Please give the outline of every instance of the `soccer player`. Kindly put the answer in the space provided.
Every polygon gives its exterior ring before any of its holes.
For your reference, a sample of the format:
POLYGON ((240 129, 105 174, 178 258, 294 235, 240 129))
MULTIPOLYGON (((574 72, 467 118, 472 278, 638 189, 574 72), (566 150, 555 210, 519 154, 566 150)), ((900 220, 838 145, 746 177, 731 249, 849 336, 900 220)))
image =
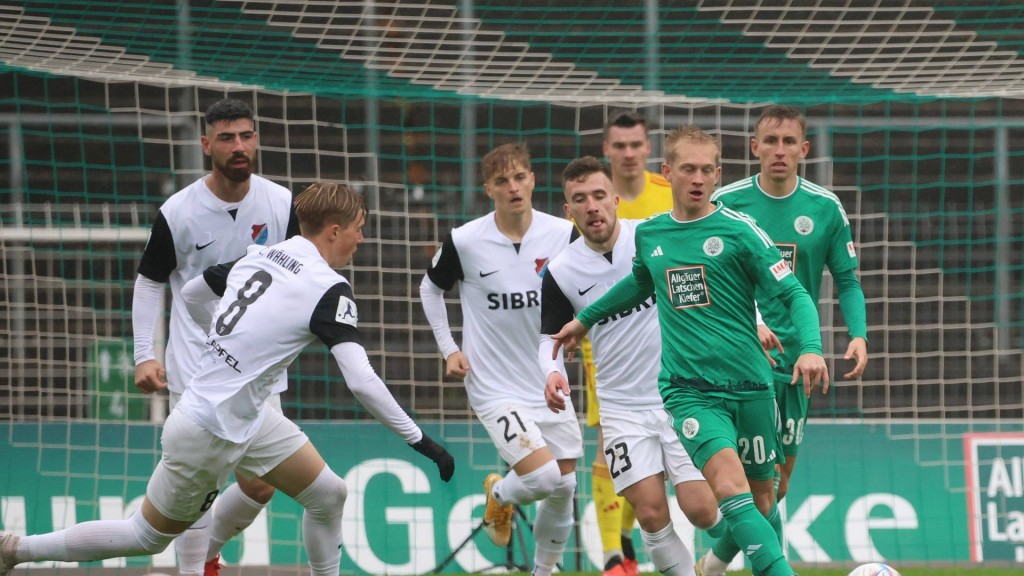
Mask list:
MULTIPOLYGON (((135 385, 146 394, 169 388, 171 409, 175 406, 195 372, 205 343, 205 332, 190 319, 179 295, 185 283, 213 265, 239 259, 250 244, 273 245, 299 233, 291 207, 291 191, 253 173, 258 143, 254 113, 247 103, 229 98, 211 105, 204 114, 206 130, 201 137, 202 151, 211 158, 212 171, 170 197, 160 208, 140 264, 133 294, 132 322, 134 335, 135 385), (156 357, 154 347, 155 326, 162 311, 160 300, 167 282, 172 294, 169 339, 166 350, 166 369, 156 357)), ((274 488, 263 482, 241 474, 220 499, 215 512, 211 509, 175 542, 181 576, 215 576, 220 567, 219 554, 222 545, 251 524, 273 496, 274 488)), ((280 395, 287 387, 287 374, 280 372, 271 401, 280 411, 280 395)))
POLYGON ((665 141, 666 158, 661 170, 673 188, 673 210, 640 223, 635 234, 635 257, 631 273, 554 335, 554 354, 563 345, 572 350, 591 326, 641 305, 655 294, 662 341, 659 389, 681 443, 708 481, 734 536, 758 573, 767 576, 790 576, 794 573, 784 556, 775 532, 767 517, 777 514, 773 482, 774 466, 780 451, 771 369, 756 331, 754 297, 758 287, 766 298, 777 298, 788 310, 799 335, 799 356, 793 368, 792 381, 801 380, 807 394, 820 383, 826 391, 828 382, 815 306, 767 236, 748 216, 709 201, 721 173, 719 141, 697 127, 682 127, 672 132, 665 141))
MULTIPOLYGON (((799 165, 809 152, 804 115, 798 109, 782 106, 772 106, 765 109, 756 123, 754 136, 751 140, 751 151, 760 161, 761 173, 719 189, 712 197, 726 206, 750 215, 766 231, 813 300, 817 304, 824 266, 828 267, 837 289, 840 306, 851 338, 844 357, 855 360, 854 368, 844 375, 848 380, 860 377, 868 361, 865 298, 856 274, 858 263, 847 216, 838 197, 828 190, 798 176, 799 165)), ((759 309, 768 327, 760 326, 759 331, 770 329, 779 337, 784 353, 774 352, 776 365, 773 377, 783 430, 781 447, 786 461, 779 466, 778 501, 785 497, 804 435, 809 399, 800 387, 790 385, 789 373, 797 358, 798 335, 776 300, 759 298, 759 309)), ((700 561, 704 576, 722 576, 727 564, 739 550, 732 538, 724 537, 700 561)))
POLYGON ((232 267, 224 283, 224 291, 197 370, 163 426, 161 459, 152 475, 141 508, 128 519, 85 522, 57 532, 22 537, 0 533, 0 576, 7 576, 18 563, 43 560, 88 561, 159 553, 212 505, 228 475, 237 469, 264 480, 294 499, 304 508, 302 528, 305 549, 313 576, 337 576, 340 562, 341 517, 348 490, 344 480, 332 471, 303 432, 268 402, 280 375, 305 347, 320 339, 329 349, 340 367, 347 386, 376 418, 437 465, 440 477, 447 482, 454 472, 454 460, 445 448, 425 435, 395 400, 370 365, 357 328, 358 314, 349 282, 334 270, 347 265, 360 242, 366 214, 363 199, 342 185, 316 182, 296 198, 295 206, 302 234, 272 247, 254 248, 232 267), (267 338, 267 327, 273 327, 273 338, 267 338))
MULTIPOLYGON (((619 198, 618 216, 624 218, 643 219, 672 209, 671 187, 661 174, 649 172, 646 168, 651 149, 646 120, 642 115, 636 112, 622 112, 605 124, 602 150, 610 165, 612 185, 619 198)), ((600 421, 600 399, 596 391, 596 373, 589 340, 585 340, 581 346, 586 384, 586 401, 587 424, 597 430, 597 449, 592 466, 592 493, 604 556, 603 576, 637 576, 639 568, 632 542, 632 533, 636 515, 628 500, 618 495, 605 461, 603 436, 600 421)))
MULTIPOLYGON (((653 296, 636 308, 615 316, 593 328, 590 334, 598 376, 597 393, 601 400, 600 414, 604 433, 603 455, 617 494, 622 494, 636 512, 641 528, 641 535, 658 572, 671 576, 693 575, 693 559, 672 526, 665 491, 666 476, 674 487, 678 504, 692 524, 707 530, 722 520, 712 491, 677 439, 658 390, 661 341, 653 296)), ((555 333, 588 304, 601 296, 618 280, 629 275, 635 253, 634 234, 639 221, 616 218, 617 197, 607 167, 594 157, 585 157, 572 161, 563 172, 562 181, 566 200, 565 211, 579 226, 583 234, 551 262, 543 280, 542 305, 542 334, 538 358, 548 376, 545 395, 550 410, 565 410, 570 390, 567 380, 552 359, 552 341, 547 334, 555 333)))
POLYGON ((513 506, 538 502, 533 531, 536 543, 534 575, 548 576, 562 556, 574 521, 573 497, 576 485, 575 462, 582 454, 582 434, 573 409, 556 415, 546 408, 544 396, 545 377, 535 359, 540 335, 540 294, 546 266, 576 235, 573 223, 532 209, 532 194, 535 183, 527 148, 522 142, 500 145, 484 156, 481 165, 485 191, 494 203, 494 211, 456 228, 445 239, 420 285, 421 302, 446 364, 446 377, 464 380, 470 405, 510 469, 504 478, 499 474, 488 474, 484 484, 487 502, 484 518, 485 532, 496 545, 505 546, 510 541, 513 506), (463 350, 454 342, 442 295, 458 285, 463 321, 463 350))

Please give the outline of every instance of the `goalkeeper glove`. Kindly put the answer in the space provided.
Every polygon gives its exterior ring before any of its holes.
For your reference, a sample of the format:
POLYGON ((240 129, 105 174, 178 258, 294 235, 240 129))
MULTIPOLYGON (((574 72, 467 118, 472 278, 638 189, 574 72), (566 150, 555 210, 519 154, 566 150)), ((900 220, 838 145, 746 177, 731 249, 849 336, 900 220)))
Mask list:
POLYGON ((443 446, 432 439, 424 433, 421 440, 410 446, 418 452, 429 458, 437 465, 441 479, 445 482, 448 482, 454 474, 455 466, 455 462, 453 457, 443 446))

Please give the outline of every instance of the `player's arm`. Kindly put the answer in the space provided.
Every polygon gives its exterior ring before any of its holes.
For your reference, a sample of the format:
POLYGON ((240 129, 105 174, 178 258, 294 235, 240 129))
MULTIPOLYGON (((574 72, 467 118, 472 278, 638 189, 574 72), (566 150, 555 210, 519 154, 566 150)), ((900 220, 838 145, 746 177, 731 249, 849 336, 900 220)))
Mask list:
POLYGON ((848 218, 840 204, 833 216, 831 237, 832 241, 826 257, 826 262, 835 284, 841 310, 851 339, 844 358, 856 360, 852 370, 843 376, 848 379, 860 378, 868 361, 866 310, 864 293, 856 274, 858 260, 848 218))
POLYGON ((415 449, 430 458, 437 464, 441 478, 447 482, 454 472, 454 460, 444 448, 424 434, 412 419, 399 405, 384 383, 375 372, 364 349, 356 324, 358 315, 355 311, 355 304, 350 285, 344 281, 330 288, 319 301, 310 320, 310 331, 328 346, 342 372, 347 386, 359 402, 378 420, 394 432, 415 449))
POLYGON ((199 276, 191 280, 184 285, 179 296, 183 299, 187 310, 191 318, 206 332, 210 330, 217 303, 226 290, 227 276, 237 261, 211 266, 199 276))
POLYGON ((160 361, 156 359, 155 348, 155 329, 157 322, 163 311, 161 300, 164 290, 164 285, 177 265, 175 248, 170 228, 162 212, 158 212, 139 266, 138 273, 133 289, 132 322, 135 365, 135 384, 142 393, 152 393, 166 388, 166 371, 160 361))
POLYGON ((454 287, 456 283, 464 278, 461 263, 450 233, 445 239, 420 285, 420 297, 424 312, 435 338, 442 356, 446 361, 446 377, 462 380, 469 371, 468 361, 455 342, 451 329, 444 300, 444 292, 454 287))
POLYGON ((851 339, 843 359, 855 359, 855 364, 852 370, 843 376, 848 379, 855 379, 861 376, 868 362, 866 314, 865 295, 853 268, 844 272, 833 273, 833 279, 837 290, 839 302, 851 339))
POLYGON ((289 213, 289 218, 286 230, 285 239, 289 239, 300 234, 301 233, 297 216, 294 208, 294 204, 290 204, 289 213))
POLYGON ((805 395, 809 397, 814 387, 821 383, 823 394, 828 392, 829 380, 826 366, 823 358, 820 331, 820 321, 813 300, 796 278, 790 274, 789 279, 792 279, 780 297, 785 304, 800 341, 800 355, 795 362, 791 386, 802 380, 805 395))
POLYGON ((561 289, 550 267, 542 280, 541 309, 541 335, 538 350, 538 360, 543 373, 547 375, 544 395, 549 409, 556 413, 567 408, 566 398, 571 393, 565 373, 563 356, 554 354, 555 343, 550 334, 557 333, 560 328, 573 319, 574 311, 573 306, 561 289))

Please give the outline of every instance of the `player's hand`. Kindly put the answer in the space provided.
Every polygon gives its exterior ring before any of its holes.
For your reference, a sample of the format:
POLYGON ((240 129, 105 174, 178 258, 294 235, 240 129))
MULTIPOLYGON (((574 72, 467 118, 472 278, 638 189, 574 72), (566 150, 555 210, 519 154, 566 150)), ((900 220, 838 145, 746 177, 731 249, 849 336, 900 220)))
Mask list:
POLYGON ((571 392, 567 381, 560 371, 550 372, 548 376, 545 388, 545 399, 548 407, 552 412, 557 413, 566 409, 567 405, 565 398, 569 396, 571 392))
POLYGON ((863 373, 868 361, 867 344, 865 339, 861 337, 855 337, 850 342, 847 350, 844 356, 845 360, 856 359, 855 367, 849 372, 844 375, 844 379, 855 379, 860 377, 863 373))
POLYGON ((463 381, 470 368, 467 359, 462 351, 457 351, 449 355, 446 361, 446 378, 450 380, 463 381))
POLYGON ((420 441, 410 446, 418 452, 429 458, 437 465, 440 477, 445 482, 449 482, 454 473, 455 467, 455 462, 453 457, 443 446, 432 439, 424 433, 420 441))
POLYGON ((574 351, 578 348, 580 343, 588 331, 581 322, 576 319, 574 319, 563 326, 559 332, 551 336, 554 341, 552 360, 558 359, 559 348, 564 348, 567 355, 567 359, 572 359, 574 351))
POLYGON ((153 359, 142 362, 135 367, 135 377, 134 382, 137 388, 142 392, 146 394, 150 394, 167 388, 166 372, 162 364, 157 359, 153 359))
POLYGON ((784 352, 783 346, 775 333, 765 324, 759 324, 757 327, 758 336, 766 357, 772 367, 778 365, 772 357, 770 353, 772 349, 778 350, 780 354, 784 352))
POLYGON ((789 385, 795 385, 798 381, 802 379, 805 396, 809 398, 814 388, 820 384, 822 387, 822 394, 827 393, 829 388, 829 378, 826 363, 821 355, 813 353, 805 353, 798 358, 793 371, 793 377, 789 385))

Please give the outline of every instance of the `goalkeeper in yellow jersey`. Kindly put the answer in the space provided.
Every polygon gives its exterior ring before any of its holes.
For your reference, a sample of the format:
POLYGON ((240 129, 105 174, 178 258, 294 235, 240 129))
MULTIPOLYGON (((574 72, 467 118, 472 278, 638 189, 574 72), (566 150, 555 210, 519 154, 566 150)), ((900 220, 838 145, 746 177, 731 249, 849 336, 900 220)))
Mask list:
MULTIPOLYGON (((672 198, 670 185, 662 175, 646 171, 646 165, 651 149, 645 117, 635 112, 624 112, 615 116, 605 125, 603 139, 603 153, 611 167, 613 187, 620 198, 617 214, 620 218, 643 219, 672 209, 672 198)), ((603 441, 598 412, 599 405, 595 389, 596 380, 590 341, 585 339, 582 348, 587 394, 587 424, 598 430, 598 449, 593 462, 592 475, 592 492, 602 544, 605 576, 635 576, 638 572, 638 565, 632 543, 632 531, 636 516, 632 508, 623 497, 617 495, 602 451, 603 441)))

